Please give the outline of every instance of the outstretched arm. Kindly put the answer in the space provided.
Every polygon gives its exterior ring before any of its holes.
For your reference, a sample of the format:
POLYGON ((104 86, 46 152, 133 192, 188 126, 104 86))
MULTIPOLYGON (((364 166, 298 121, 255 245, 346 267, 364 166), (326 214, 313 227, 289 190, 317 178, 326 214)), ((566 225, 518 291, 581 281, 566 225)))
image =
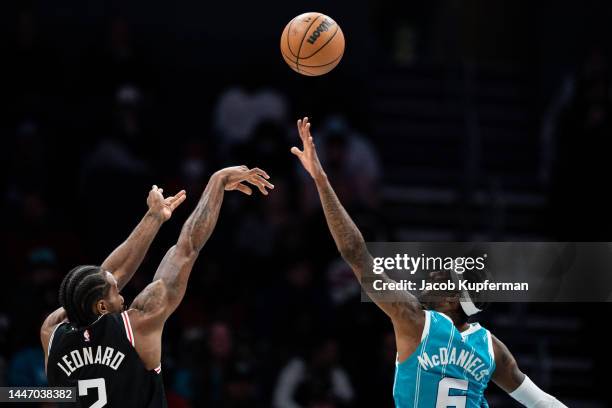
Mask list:
POLYGON ((187 198, 184 189, 174 196, 166 198, 162 196, 163 190, 154 185, 148 195, 147 202, 149 209, 143 218, 126 240, 111 253, 101 265, 102 269, 107 270, 112 273, 117 281, 119 291, 127 284, 143 261, 145 255, 162 224, 170 218, 173 211, 187 198))
POLYGON ((372 267, 373 259, 366 246, 365 240, 357 227, 338 199, 319 161, 310 131, 310 124, 307 117, 297 122, 299 134, 303 144, 303 151, 294 146, 290 151, 299 158, 301 163, 313 179, 316 185, 330 232, 342 257, 351 267, 362 287, 374 302, 392 319, 397 330, 405 329, 409 337, 420 336, 424 322, 424 313, 418 300, 408 292, 402 292, 399 300, 391 302, 382 298, 381 293, 373 290, 372 283, 374 279, 392 282, 390 278, 384 274, 374 276, 372 267))
POLYGON ((262 170, 255 168, 250 170, 245 166, 240 166, 223 169, 215 173, 210 179, 195 209, 184 224, 177 242, 165 255, 157 270, 152 283, 135 299, 131 307, 144 313, 147 319, 157 328, 178 307, 185 293, 189 276, 199 253, 211 235, 216 225, 224 195, 225 190, 238 190, 248 195, 252 193, 250 188, 242 182, 245 181, 256 186, 265 195, 269 194, 265 189, 274 187, 266 179, 270 177, 262 170))
POLYGON ((530 408, 568 408, 563 404, 554 397, 544 392, 531 381, 525 374, 521 372, 515 359, 509 350, 500 340, 493 336, 493 345, 496 367, 492 378, 495 383, 512 397, 523 405, 530 408))
MULTIPOLYGON (((117 281, 118 290, 121 290, 129 281, 142 262, 147 251, 162 224, 170 218, 173 211, 185 200, 186 196, 184 189, 174 196, 163 198, 163 190, 154 185, 148 195, 147 201, 148 211, 140 222, 125 241, 110 254, 100 267, 112 273, 117 281)), ((60 307, 47 316, 41 327, 40 337, 45 357, 45 366, 46 368, 49 341, 56 326, 67 318, 64 308, 60 307)))

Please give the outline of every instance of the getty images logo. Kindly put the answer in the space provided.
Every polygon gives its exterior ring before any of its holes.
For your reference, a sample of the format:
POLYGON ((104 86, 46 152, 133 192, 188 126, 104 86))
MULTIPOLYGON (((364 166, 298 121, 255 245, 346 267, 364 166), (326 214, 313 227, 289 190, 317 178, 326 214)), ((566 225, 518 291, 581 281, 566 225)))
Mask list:
POLYGON ((333 21, 326 19, 325 19, 316 29, 308 39, 307 42, 311 44, 314 44, 321 34, 323 32, 325 32, 329 30, 329 29, 334 23, 333 21))

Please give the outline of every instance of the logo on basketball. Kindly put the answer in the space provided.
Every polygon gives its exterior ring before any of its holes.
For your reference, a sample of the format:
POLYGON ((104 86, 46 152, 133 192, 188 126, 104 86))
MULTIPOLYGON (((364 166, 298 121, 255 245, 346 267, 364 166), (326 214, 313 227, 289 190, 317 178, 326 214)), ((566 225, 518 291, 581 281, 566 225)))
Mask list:
POLYGON ((307 42, 311 44, 314 44, 319 37, 320 37, 321 33, 328 31, 330 27, 334 24, 331 20, 325 19, 316 29, 310 37, 308 38, 307 42))

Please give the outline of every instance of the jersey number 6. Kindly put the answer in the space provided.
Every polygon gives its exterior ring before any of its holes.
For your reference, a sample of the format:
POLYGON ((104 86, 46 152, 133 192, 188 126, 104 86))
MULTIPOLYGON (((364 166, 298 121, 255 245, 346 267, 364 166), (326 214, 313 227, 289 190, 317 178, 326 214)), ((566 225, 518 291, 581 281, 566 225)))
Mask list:
POLYGON ((468 390, 468 381, 464 380, 447 377, 440 380, 438 388, 438 395, 436 403, 436 408, 446 408, 450 407, 461 408, 466 408, 467 395, 461 395, 453 396, 449 395, 451 389, 466 391, 468 390))

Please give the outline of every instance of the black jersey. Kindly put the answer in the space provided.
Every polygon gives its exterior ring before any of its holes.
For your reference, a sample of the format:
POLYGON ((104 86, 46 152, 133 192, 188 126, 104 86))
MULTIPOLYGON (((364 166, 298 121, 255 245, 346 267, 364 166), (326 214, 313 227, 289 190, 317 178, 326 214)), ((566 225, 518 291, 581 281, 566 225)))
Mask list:
MULTIPOLYGON (((117 407, 152 408, 167 407, 162 380, 160 367, 148 371, 134 348, 134 339, 127 312, 104 315, 88 327, 77 329, 67 322, 58 324, 49 341, 47 372, 49 386, 65 386, 76 387, 78 407, 86 408, 117 407)), ((67 405, 74 407, 73 403, 67 405)))

